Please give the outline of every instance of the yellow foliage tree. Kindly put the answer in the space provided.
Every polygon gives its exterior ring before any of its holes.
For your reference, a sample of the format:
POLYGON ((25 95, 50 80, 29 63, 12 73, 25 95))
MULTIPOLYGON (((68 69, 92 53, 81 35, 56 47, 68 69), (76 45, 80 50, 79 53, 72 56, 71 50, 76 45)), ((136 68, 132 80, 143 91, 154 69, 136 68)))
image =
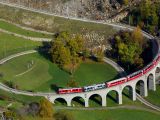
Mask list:
POLYGON ((53 113, 54 115, 53 107, 52 103, 46 99, 42 99, 40 102, 40 106, 39 115, 41 117, 49 120, 53 120, 53 113))
POLYGON ((140 47, 141 45, 141 48, 144 43, 144 38, 141 30, 139 26, 137 26, 132 33, 132 40, 135 42, 139 43, 140 47))

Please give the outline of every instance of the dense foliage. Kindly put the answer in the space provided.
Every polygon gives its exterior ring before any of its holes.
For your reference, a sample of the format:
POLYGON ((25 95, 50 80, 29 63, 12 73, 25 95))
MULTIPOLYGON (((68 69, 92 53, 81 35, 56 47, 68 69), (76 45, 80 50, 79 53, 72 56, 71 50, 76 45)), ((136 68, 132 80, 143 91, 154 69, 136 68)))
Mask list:
POLYGON ((122 63, 123 67, 130 71, 133 71, 140 68, 144 65, 144 61, 142 57, 143 50, 147 47, 147 45, 144 39, 140 28, 138 27, 132 32, 122 31, 116 35, 115 35, 113 39, 111 39, 112 51, 111 49, 112 57, 114 57, 121 65, 122 63))
POLYGON ((70 65, 71 67, 71 71, 70 71, 72 74, 76 64, 79 63, 80 59, 79 58, 79 53, 83 51, 84 42, 83 38, 79 35, 72 36, 72 35, 66 32, 61 32, 63 33, 58 34, 55 38, 51 43, 51 47, 50 51, 52 58, 53 63, 59 64, 58 65, 62 68, 66 67, 64 66, 66 65, 70 65))
POLYGON ((129 16, 128 17, 129 24, 134 25, 138 25, 143 29, 153 34, 154 35, 155 35, 159 34, 160 30, 160 1, 158 0, 142 0, 142 2, 136 7, 131 9, 130 12, 129 16))
POLYGON ((51 43, 51 46, 50 51, 53 63, 60 65, 58 66, 68 71, 69 69, 69 71, 72 75, 78 63, 80 62, 81 58, 83 59, 81 60, 85 60, 85 58, 90 57, 92 55, 96 56, 96 60, 98 61, 102 61, 104 54, 104 53, 103 49, 99 48, 92 48, 90 49, 86 47, 86 44, 83 37, 82 36, 78 34, 74 35, 72 35, 67 32, 62 32, 58 34, 57 34, 55 38, 51 43))

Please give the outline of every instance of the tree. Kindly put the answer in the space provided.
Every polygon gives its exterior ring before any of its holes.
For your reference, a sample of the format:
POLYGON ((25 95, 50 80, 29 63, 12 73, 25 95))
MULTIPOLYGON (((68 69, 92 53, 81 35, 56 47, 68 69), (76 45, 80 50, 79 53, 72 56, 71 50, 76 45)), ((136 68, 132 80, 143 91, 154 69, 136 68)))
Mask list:
POLYGON ((55 63, 61 66, 61 67, 66 64, 70 63, 70 56, 71 58, 69 49, 65 48, 62 42, 63 41, 55 40, 56 41, 52 42, 52 45, 50 46, 52 46, 50 50, 50 51, 52 58, 53 63, 55 63))
POLYGON ((39 116, 43 118, 45 118, 52 119, 53 117, 53 112, 54 114, 53 107, 53 106, 51 102, 50 103, 47 99, 44 99, 40 100, 39 106, 40 104, 39 116))
POLYGON ((97 62, 102 62, 104 57, 104 52, 102 48, 101 47, 97 49, 96 50, 95 54, 96 56, 97 62))
POLYGON ((115 36, 113 40, 112 47, 113 48, 112 53, 119 62, 123 64, 123 66, 127 69, 131 68, 135 69, 139 68, 143 66, 143 60, 141 56, 142 52, 142 46, 145 47, 144 44, 144 40, 143 36, 139 27, 137 27, 133 32, 129 32, 123 31, 119 33, 119 34, 115 36))
POLYGON ((74 69, 76 64, 79 63, 80 59, 79 60, 79 55, 82 51, 83 54, 84 48, 84 41, 83 39, 79 34, 71 36, 70 34, 66 32, 62 32, 62 33, 57 34, 54 41, 51 42, 51 47, 50 51, 52 58, 53 63, 55 63, 59 65, 59 66, 64 68, 65 65, 69 65, 72 64, 71 73, 73 73, 74 69))
POLYGON ((132 37, 131 35, 132 38, 130 39, 134 40, 132 41, 137 43, 141 46, 141 48, 144 43, 144 38, 141 30, 139 26, 137 26, 132 33, 132 37))
POLYGON ((83 52, 85 48, 84 47, 84 43, 85 45, 84 39, 81 37, 83 36, 81 36, 78 34, 77 34, 74 39, 75 39, 75 40, 78 45, 78 52, 83 52))
POLYGON ((16 113, 12 111, 7 111, 3 113, 5 114, 4 115, 5 119, 9 120, 16 119, 18 117, 16 113))

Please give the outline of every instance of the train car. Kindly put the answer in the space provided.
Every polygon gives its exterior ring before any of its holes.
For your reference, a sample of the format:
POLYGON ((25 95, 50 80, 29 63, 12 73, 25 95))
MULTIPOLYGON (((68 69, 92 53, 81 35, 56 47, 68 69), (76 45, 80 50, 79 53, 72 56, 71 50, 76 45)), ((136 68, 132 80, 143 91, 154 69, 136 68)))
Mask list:
POLYGON ((119 85, 124 83, 127 82, 127 77, 124 77, 110 82, 106 82, 106 86, 107 88, 119 85))
POLYGON ((64 94, 75 93, 79 93, 83 92, 83 88, 69 88, 67 89, 60 89, 58 90, 58 94, 64 94))
POLYGON ((106 87, 105 83, 101 83, 103 84, 97 84, 90 86, 86 86, 83 88, 84 92, 92 91, 106 88, 106 87))
POLYGON ((127 81, 130 81, 140 77, 143 75, 143 70, 142 70, 135 72, 127 76, 127 81))
POLYGON ((143 74, 145 74, 149 72, 153 67, 154 69, 155 63, 156 62, 153 62, 151 63, 144 68, 143 70, 143 74))
POLYGON ((105 83, 101 83, 103 84, 96 84, 95 86, 95 90, 106 88, 106 87, 105 83))
POLYGON ((94 91, 95 90, 95 86, 93 85, 91 86, 87 86, 83 87, 84 92, 94 91))

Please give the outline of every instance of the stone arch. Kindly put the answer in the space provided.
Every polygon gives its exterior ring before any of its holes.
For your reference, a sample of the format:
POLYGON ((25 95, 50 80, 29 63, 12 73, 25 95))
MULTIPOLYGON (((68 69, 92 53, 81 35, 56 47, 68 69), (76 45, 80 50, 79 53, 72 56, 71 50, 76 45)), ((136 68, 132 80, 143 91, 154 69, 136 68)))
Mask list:
POLYGON ((160 67, 156 67, 155 74, 156 81, 155 79, 156 84, 160 84, 160 76, 159 78, 160 71, 160 67))
POLYGON ((160 67, 156 67, 155 73, 160 73, 160 67))
POLYGON ((91 106, 97 106, 102 105, 102 96, 98 94, 92 94, 88 99, 90 107, 91 106))
POLYGON ((57 98, 54 100, 54 104, 63 105, 67 106, 67 101, 63 98, 57 98))
POLYGON ((120 100, 121 102, 121 96, 119 92, 115 90, 112 90, 108 92, 106 96, 107 98, 107 105, 118 103, 121 104, 120 100))
POLYGON ((80 97, 81 96, 77 96, 73 98, 72 97, 71 104, 73 106, 85 106, 85 102, 84 98, 80 97))
POLYGON ((135 87, 136 89, 136 93, 137 93, 142 96, 146 96, 146 90, 147 92, 146 83, 145 84, 144 80, 138 80, 135 87))
POLYGON ((155 90, 155 75, 152 73, 150 73, 147 78, 147 86, 149 90, 155 90))
POLYGON ((126 97, 133 100, 134 102, 136 99, 136 92, 134 87, 130 85, 126 85, 122 90, 122 92, 123 96, 127 96, 126 97))

